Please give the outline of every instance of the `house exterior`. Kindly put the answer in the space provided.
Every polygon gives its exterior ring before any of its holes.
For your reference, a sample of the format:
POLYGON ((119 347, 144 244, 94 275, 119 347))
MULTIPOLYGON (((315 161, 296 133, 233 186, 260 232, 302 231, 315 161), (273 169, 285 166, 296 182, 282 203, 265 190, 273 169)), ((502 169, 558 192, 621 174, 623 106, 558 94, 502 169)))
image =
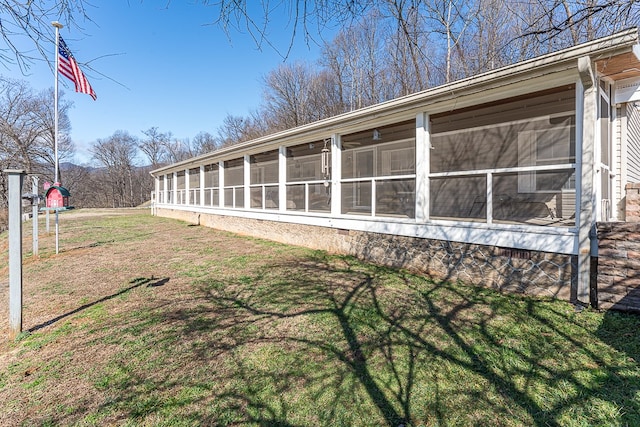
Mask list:
POLYGON ((227 230, 356 256, 382 264, 419 271, 441 279, 464 281, 510 291, 548 295, 585 304, 596 304, 591 277, 593 260, 599 257, 597 223, 626 221, 627 212, 626 190, 640 181, 640 49, 637 29, 630 29, 604 38, 428 90, 223 149, 151 171, 155 180, 154 213, 227 230))

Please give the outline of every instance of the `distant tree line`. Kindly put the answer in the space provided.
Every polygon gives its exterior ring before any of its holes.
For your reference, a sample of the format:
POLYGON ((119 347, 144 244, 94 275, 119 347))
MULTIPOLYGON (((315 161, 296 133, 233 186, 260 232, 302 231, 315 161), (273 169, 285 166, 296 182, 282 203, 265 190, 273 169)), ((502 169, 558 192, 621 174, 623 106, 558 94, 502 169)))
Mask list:
MULTIPOLYGON (((92 166, 79 166, 68 163, 74 156, 74 146, 69 137, 71 127, 67 114, 72 105, 62 97, 60 105, 60 161, 64 166, 60 172, 64 184, 71 192, 74 205, 81 207, 115 207, 136 206, 148 200, 153 187, 149 170, 228 146, 413 93, 603 36, 640 23, 640 0, 541 0, 521 2, 498 0, 317 0, 313 2, 293 0, 287 2, 295 27, 304 31, 310 41, 318 36, 307 32, 312 18, 317 26, 339 25, 341 29, 332 40, 323 43, 321 56, 316 62, 300 61, 284 63, 264 76, 262 102, 246 116, 227 115, 215 133, 201 132, 191 138, 176 139, 170 131, 153 127, 144 131, 141 139, 124 130, 115 130, 113 135, 97 139, 91 144, 92 166), (306 8, 312 4, 313 14, 306 8)), ((53 180, 53 95, 51 90, 36 94, 25 82, 0 78, 0 166, 24 168, 46 180, 53 180)), ((258 41, 269 40, 260 19, 267 23, 269 13, 274 13, 269 1, 259 2, 265 7, 261 16, 251 15, 246 2, 201 0, 195 3, 217 5, 218 15, 214 20, 225 29, 244 27, 258 41)), ((53 2, 71 19, 85 14, 82 0, 53 2)), ((39 15, 40 25, 33 20, 22 31, 40 34, 47 19, 39 15)), ((0 180, 0 208, 6 205, 6 182, 4 176, 0 180)), ((33 13, 45 13, 34 6, 14 16, 17 22, 33 13)), ((17 3, 0 1, 0 11, 23 7, 17 3)), ((18 51, 13 51, 21 65, 29 61, 18 51)), ((0 34, 8 41, 11 36, 2 26, 0 34)), ((6 62, 8 57, 0 55, 0 62, 6 62)))

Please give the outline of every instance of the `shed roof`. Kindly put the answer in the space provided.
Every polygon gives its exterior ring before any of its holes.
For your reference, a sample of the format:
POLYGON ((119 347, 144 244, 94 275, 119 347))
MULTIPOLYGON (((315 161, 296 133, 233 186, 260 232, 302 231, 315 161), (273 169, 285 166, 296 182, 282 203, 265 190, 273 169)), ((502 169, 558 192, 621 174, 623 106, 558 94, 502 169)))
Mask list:
POLYGON ((61 186, 52 185, 47 189, 46 196, 50 195, 48 194, 55 189, 59 191, 62 196, 66 197, 70 197, 70 193, 66 187, 61 186))

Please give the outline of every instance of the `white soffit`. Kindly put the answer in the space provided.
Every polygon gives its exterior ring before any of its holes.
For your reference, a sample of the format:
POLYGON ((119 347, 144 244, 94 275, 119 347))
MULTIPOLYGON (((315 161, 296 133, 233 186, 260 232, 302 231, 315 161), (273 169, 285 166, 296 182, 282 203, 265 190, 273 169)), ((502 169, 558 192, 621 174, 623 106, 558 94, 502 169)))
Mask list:
POLYGON ((627 79, 615 82, 614 103, 619 104, 637 101, 640 101, 640 77, 633 78, 627 79))

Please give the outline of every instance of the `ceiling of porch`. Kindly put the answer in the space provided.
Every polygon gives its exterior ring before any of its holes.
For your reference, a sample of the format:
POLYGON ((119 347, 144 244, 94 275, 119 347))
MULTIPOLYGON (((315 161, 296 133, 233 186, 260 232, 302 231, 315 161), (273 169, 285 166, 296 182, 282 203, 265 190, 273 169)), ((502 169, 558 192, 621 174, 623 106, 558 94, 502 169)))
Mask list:
POLYGON ((640 77, 640 61, 635 52, 628 52, 623 54, 608 58, 596 61, 597 70, 600 76, 609 78, 614 81, 637 77, 640 77))

